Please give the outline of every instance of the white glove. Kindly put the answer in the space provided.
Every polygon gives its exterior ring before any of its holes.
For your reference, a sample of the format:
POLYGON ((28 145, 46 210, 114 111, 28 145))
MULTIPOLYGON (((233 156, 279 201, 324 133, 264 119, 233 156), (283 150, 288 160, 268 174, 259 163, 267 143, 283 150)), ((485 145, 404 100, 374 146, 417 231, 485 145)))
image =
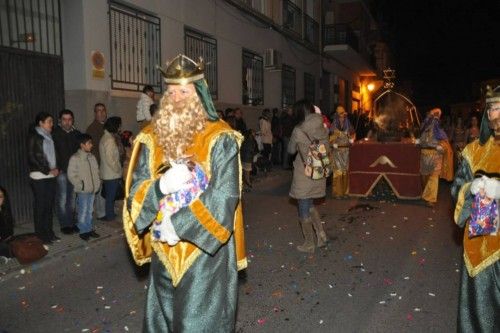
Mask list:
POLYGON ((480 177, 482 178, 477 178, 472 181, 470 189, 471 193, 475 195, 476 194, 480 191, 479 190, 484 188, 485 186, 485 180, 488 178, 485 176, 480 177))
POLYGON ((349 139, 349 143, 352 144, 354 143, 354 139, 349 139))
POLYGON ((194 185, 188 182, 193 178, 193 176, 187 165, 183 163, 178 164, 170 160, 171 168, 164 173, 161 177, 159 186, 161 191, 164 195, 170 194, 184 189, 188 189, 194 185))
POLYGON ((437 151, 441 153, 444 151, 443 147, 441 145, 437 145, 436 148, 437 151))
POLYGON ((333 144, 333 148, 336 149, 338 149, 338 144, 333 144))
POLYGON ((415 144, 418 145, 420 144, 420 139, 415 139, 415 144))
POLYGON ((496 200, 500 199, 500 181, 492 178, 485 177, 484 186, 485 192, 487 197, 491 199, 496 199, 496 200))
POLYGON ((159 224, 154 223, 153 226, 154 232, 153 230, 153 235, 159 234, 159 238, 155 238, 155 240, 168 243, 168 245, 173 246, 177 244, 180 240, 177 234, 171 221, 171 216, 168 212, 163 212, 163 221, 159 224))

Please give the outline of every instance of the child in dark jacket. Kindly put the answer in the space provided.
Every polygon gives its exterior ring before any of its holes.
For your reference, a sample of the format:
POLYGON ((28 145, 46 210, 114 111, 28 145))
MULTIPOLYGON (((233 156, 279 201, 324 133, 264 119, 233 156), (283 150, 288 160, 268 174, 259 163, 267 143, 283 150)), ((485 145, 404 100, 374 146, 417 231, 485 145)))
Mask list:
POLYGON ((77 225, 80 233, 79 237, 87 242, 91 237, 96 238, 101 236, 94 231, 92 218, 93 212, 93 206, 95 195, 100 190, 101 181, 99 175, 99 170, 96 158, 91 152, 93 145, 91 136, 87 134, 80 134, 79 141, 80 148, 70 159, 68 167, 68 178, 74 187, 76 195, 77 214, 78 223, 77 225))
POLYGON ((244 134, 244 140, 242 144, 240 154, 241 152, 241 158, 243 173, 243 181, 246 188, 252 188, 252 184, 250 176, 252 171, 252 166, 254 158, 258 151, 257 143, 254 136, 255 132, 251 129, 248 129, 244 134))

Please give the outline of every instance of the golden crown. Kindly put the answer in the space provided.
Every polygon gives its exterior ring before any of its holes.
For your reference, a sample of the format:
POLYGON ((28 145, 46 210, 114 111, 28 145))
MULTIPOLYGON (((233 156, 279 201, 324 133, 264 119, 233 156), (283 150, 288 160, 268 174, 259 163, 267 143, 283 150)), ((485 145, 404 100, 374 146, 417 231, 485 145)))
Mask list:
POLYGON ((494 89, 492 89, 492 87, 488 85, 486 87, 486 103, 493 103, 500 102, 500 86, 498 86, 494 89))
POLYGON ((204 69, 205 65, 203 60, 200 56, 198 64, 197 63, 183 54, 180 54, 174 58, 166 63, 166 70, 158 66, 157 67, 161 72, 167 84, 179 84, 184 85, 198 80, 204 78, 204 69))

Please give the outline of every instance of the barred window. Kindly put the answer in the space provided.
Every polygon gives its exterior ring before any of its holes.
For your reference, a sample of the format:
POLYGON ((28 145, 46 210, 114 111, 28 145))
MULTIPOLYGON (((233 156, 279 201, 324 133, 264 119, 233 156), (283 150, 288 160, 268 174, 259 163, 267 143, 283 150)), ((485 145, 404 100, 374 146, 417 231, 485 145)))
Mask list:
POLYGON ((57 56, 61 56, 61 35, 60 4, 60 0, 47 0, 43 1, 39 0, 22 1, 16 0, 0 0, 0 46, 8 47, 57 56))
POLYGON ((250 51, 243 49, 242 56, 242 85, 243 89, 242 93, 243 105, 262 105, 263 103, 264 92, 263 87, 263 57, 250 51))
POLYGON ((111 75, 112 89, 137 91, 141 91, 145 85, 151 85, 156 92, 161 92, 161 74, 155 65, 161 65, 160 28, 160 18, 141 11, 135 8, 127 6, 110 0, 109 5, 109 14, 111 53, 111 75))
POLYGON ((314 75, 308 73, 304 73, 304 98, 308 100, 312 103, 315 103, 315 79, 314 75))
POLYGON ((292 105, 295 101, 295 92, 296 94, 295 85, 296 80, 295 75, 295 70, 293 67, 283 64, 282 67, 282 107, 287 107, 292 105))
POLYGON ((201 57, 205 63, 205 76, 213 99, 217 99, 218 95, 217 68, 217 43, 216 39, 208 35, 188 27, 185 27, 185 55, 196 61, 201 57))

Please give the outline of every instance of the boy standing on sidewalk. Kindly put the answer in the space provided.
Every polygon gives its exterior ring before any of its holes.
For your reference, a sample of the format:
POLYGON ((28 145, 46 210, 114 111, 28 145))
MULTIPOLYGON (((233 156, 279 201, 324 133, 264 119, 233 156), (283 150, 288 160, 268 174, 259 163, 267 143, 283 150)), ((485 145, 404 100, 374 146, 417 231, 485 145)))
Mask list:
POLYGON ((99 191, 101 183, 99 175, 99 169, 96 158, 91 152, 93 145, 91 136, 87 134, 81 134, 78 139, 80 148, 70 159, 67 172, 69 180, 74 187, 76 198, 78 227, 81 239, 88 241, 90 237, 97 238, 101 236, 94 231, 92 219, 95 194, 99 191))

